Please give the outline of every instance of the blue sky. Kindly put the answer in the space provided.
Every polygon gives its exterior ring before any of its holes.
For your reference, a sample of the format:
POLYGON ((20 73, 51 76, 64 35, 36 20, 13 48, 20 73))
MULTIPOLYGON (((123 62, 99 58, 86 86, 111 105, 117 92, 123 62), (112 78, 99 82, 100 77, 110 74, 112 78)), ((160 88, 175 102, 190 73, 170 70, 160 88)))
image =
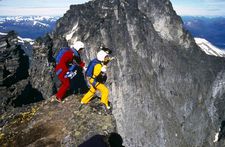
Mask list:
MULTIPOLYGON (((18 15, 52 15, 61 16, 69 9, 69 5, 74 4, 80 4, 86 2, 90 0, 0 0, 0 15, 4 16, 5 15, 9 16, 18 15)), ((172 3, 174 8, 178 15, 210 16, 225 16, 225 0, 171 0, 172 3)))

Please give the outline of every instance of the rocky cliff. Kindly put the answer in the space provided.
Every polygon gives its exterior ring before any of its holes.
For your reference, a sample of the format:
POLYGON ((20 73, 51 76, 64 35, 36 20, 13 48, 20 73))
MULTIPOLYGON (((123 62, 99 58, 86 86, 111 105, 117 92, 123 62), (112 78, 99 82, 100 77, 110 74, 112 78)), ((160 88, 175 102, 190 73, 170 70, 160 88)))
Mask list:
POLYGON ((193 39, 183 28, 181 19, 176 14, 168 0, 107 0, 95 0, 82 5, 72 5, 65 15, 58 22, 54 35, 65 37, 69 44, 75 40, 81 40, 87 43, 88 49, 86 55, 87 59, 93 58, 96 52, 95 48, 102 44, 113 48, 117 60, 111 63, 109 75, 111 93, 110 98, 114 106, 113 113, 116 119, 118 130, 125 140, 125 146, 163 146, 167 147, 182 146, 218 146, 212 142, 216 131, 220 123, 225 117, 223 103, 224 105, 224 59, 208 56, 197 47, 193 39))
POLYGON ((32 93, 38 92, 33 89, 29 81, 28 74, 29 65, 29 61, 28 56, 26 56, 24 52, 21 48, 21 45, 18 45, 18 38, 15 32, 11 31, 6 35, 0 36, 0 94, 1 92, 0 99, 0 114, 1 114, 14 106, 15 107, 22 106, 22 104, 26 104, 32 102, 36 101, 35 100, 32 93))
POLYGON ((54 83, 52 74, 52 57, 57 48, 69 45, 75 40, 80 40, 86 43, 87 47, 85 57, 86 62, 95 57, 98 47, 102 44, 113 49, 113 55, 117 58, 110 64, 108 85, 110 89, 110 100, 113 105, 113 114, 116 120, 117 130, 122 136, 124 140, 124 145, 130 147, 144 147, 155 146, 166 147, 213 146, 217 147, 224 145, 225 142, 216 143, 212 143, 215 133, 218 129, 221 121, 225 119, 225 109, 224 105, 225 101, 225 60, 221 58, 209 56, 202 52, 196 44, 193 39, 183 28, 181 19, 176 14, 169 0, 94 0, 82 5, 71 5, 70 8, 57 23, 57 27, 52 34, 36 42, 34 46, 34 51, 30 71, 31 85, 42 93, 43 97, 47 99, 50 95, 54 93, 54 83))

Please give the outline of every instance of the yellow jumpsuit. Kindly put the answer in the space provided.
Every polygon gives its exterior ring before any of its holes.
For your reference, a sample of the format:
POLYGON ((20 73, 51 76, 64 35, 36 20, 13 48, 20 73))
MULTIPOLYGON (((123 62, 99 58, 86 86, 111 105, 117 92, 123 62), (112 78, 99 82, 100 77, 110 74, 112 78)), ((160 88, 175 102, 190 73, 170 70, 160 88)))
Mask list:
POLYGON ((93 75, 93 78, 90 78, 89 81, 89 82, 91 86, 89 90, 84 96, 81 101, 81 103, 86 104, 91 100, 94 95, 97 89, 98 90, 101 92, 101 103, 106 104, 104 105, 108 108, 109 107, 108 103, 108 99, 109 91, 107 87, 106 88, 105 84, 97 82, 94 88, 92 85, 93 81, 94 83, 94 78, 98 76, 101 72, 102 64, 96 64, 94 68, 93 75))

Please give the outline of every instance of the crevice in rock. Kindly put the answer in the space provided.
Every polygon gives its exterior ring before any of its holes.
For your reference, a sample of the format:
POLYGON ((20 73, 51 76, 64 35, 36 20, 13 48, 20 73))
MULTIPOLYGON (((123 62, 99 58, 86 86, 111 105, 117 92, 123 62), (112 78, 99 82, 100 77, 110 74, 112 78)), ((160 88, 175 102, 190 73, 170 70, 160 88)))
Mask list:
POLYGON ((21 95, 19 95, 13 102, 12 100, 12 105, 15 107, 20 107, 24 105, 28 105, 34 103, 44 100, 44 99, 41 92, 34 88, 33 88, 31 84, 29 83, 21 93, 21 95))

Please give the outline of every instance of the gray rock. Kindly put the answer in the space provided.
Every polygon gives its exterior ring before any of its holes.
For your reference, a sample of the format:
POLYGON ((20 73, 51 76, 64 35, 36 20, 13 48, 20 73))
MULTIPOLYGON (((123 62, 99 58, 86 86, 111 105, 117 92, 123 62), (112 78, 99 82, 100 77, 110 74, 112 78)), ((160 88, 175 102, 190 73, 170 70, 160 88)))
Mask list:
POLYGON ((0 114, 1 114, 14 105, 14 106, 18 104, 17 102, 19 98, 20 97, 24 97, 25 100, 28 95, 29 83, 27 79, 28 75, 28 71, 29 65, 28 58, 24 53, 17 41, 17 36, 15 32, 11 31, 5 36, 1 36, 0 39, 0 94, 1 92, 0 99, 0 114))

